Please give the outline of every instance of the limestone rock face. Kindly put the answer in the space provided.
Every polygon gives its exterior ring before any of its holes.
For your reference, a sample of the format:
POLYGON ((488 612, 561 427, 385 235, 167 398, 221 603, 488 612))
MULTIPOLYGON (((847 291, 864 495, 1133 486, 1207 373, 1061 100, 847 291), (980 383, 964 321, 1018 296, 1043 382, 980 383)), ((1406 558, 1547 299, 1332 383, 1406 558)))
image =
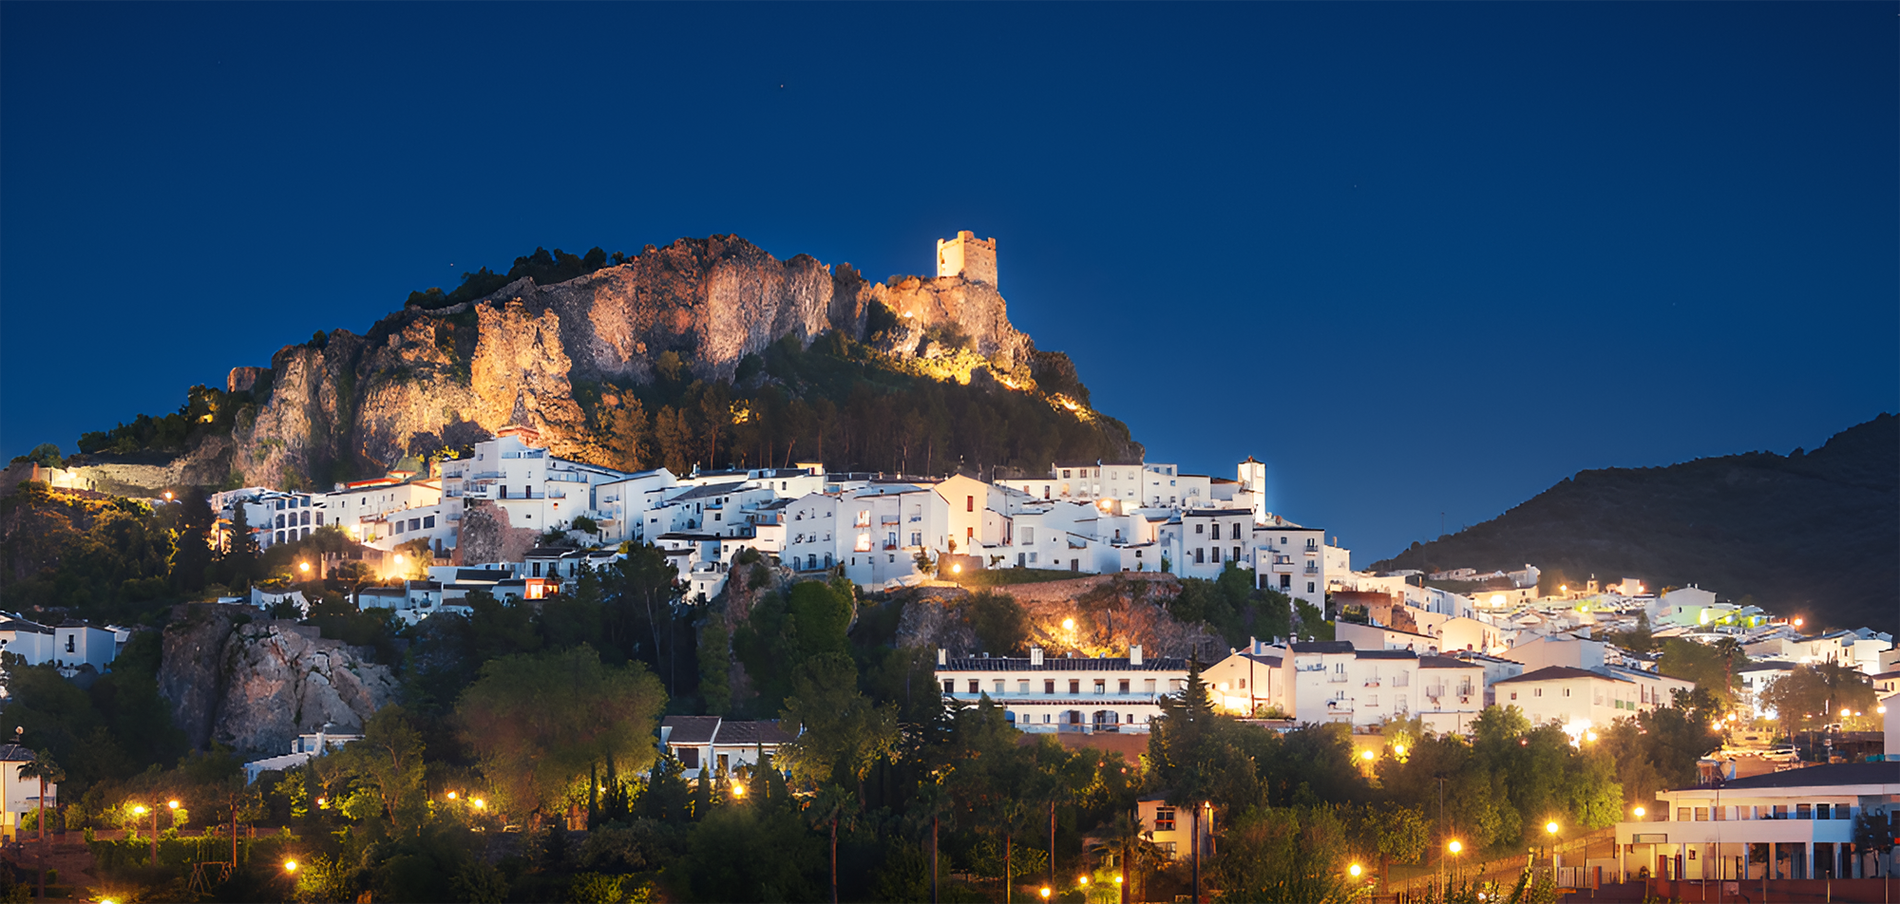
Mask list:
MULTIPOLYGON (((971 350, 1009 371, 1024 368, 1035 350, 1032 341, 1009 324, 1005 302, 994 286, 957 277, 905 278, 890 286, 868 283, 849 263, 833 267, 801 254, 783 262, 736 235, 677 241, 567 282, 542 287, 521 278, 483 299, 438 310, 409 309, 383 319, 363 337, 341 329, 313 343, 283 348, 270 363, 270 397, 252 415, 240 418, 227 445, 206 444, 182 456, 182 470, 249 485, 326 488, 335 475, 384 468, 407 454, 476 441, 514 423, 534 427, 557 455, 573 455, 580 450, 587 418, 572 396, 576 381, 650 381, 656 357, 676 352, 697 379, 731 378, 741 360, 790 335, 804 345, 829 330, 862 340, 871 306, 882 303, 898 314, 904 327, 881 338, 886 351, 915 354, 927 328, 946 323, 970 339, 971 350)), ((264 374, 246 372, 245 380, 260 383, 264 374)))
POLYGON ((330 722, 338 732, 359 729, 374 711, 396 697, 399 684, 390 668, 370 661, 367 653, 338 641, 322 639, 317 629, 286 620, 246 621, 255 611, 241 606, 181 606, 165 633, 159 680, 160 693, 172 704, 175 720, 194 746, 202 748, 214 740, 248 754, 282 754, 298 734, 312 732, 330 722))
MULTIPOLYGON (((1150 657, 1184 657, 1197 653, 1205 658, 1226 655, 1225 641, 1208 631, 1204 625, 1177 622, 1164 605, 1181 591, 1179 579, 1170 574, 1120 573, 1000 587, 995 592, 1013 597, 1025 610, 1029 626, 1029 643, 1043 648, 1047 656, 1127 656, 1131 645, 1140 645, 1150 657), (1078 627, 1072 631, 1060 627, 1065 619, 1074 619, 1078 627)), ((1005 656, 1005 651, 983 651, 963 611, 970 594, 959 587, 922 587, 909 591, 897 632, 897 646, 941 647, 957 658, 983 652, 1005 656)))

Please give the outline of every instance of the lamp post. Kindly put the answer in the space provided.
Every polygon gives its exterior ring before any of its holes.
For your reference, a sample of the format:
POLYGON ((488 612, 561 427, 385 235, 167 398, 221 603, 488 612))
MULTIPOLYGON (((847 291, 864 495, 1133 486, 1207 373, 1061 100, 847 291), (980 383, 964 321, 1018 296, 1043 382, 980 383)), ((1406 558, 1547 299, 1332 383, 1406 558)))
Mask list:
MULTIPOLYGON (((1454 857, 1460 853, 1463 847, 1461 841, 1454 839, 1447 844, 1446 849, 1449 854, 1454 857)), ((1448 896, 1451 880, 1444 875, 1445 858, 1441 858, 1441 880, 1444 887, 1443 890, 1448 896)), ((1455 877, 1455 866, 1452 872, 1455 877)))
POLYGON ((1553 883, 1556 883, 1556 867, 1554 858, 1556 837, 1561 828, 1555 820, 1546 823, 1547 842, 1546 846, 1547 858, 1551 864, 1551 874, 1553 883))

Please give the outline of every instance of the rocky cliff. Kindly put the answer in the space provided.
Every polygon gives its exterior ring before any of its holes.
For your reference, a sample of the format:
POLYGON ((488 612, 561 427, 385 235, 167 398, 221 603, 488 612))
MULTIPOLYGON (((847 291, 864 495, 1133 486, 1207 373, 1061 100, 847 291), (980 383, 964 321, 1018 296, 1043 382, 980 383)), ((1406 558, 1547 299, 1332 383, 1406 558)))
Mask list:
POLYGON ((358 730, 375 710, 394 698, 399 686, 390 668, 371 662, 366 651, 320 637, 318 629, 287 620, 253 620, 256 611, 247 607, 194 604, 177 607, 164 635, 163 657, 158 677, 160 694, 172 705, 174 720, 195 747, 203 748, 214 740, 246 754, 282 754, 297 735, 331 724, 338 731, 358 730))
MULTIPOLYGON (((732 380, 744 360, 789 337, 803 347, 827 332, 862 342, 893 361, 941 355, 944 337, 955 337, 964 383, 980 371, 986 385, 1033 393, 1037 353, 1032 341, 1009 324, 1005 301, 993 285, 952 277, 895 279, 893 285, 868 282, 848 264, 831 267, 803 254, 782 262, 736 235, 679 240, 577 278, 544 287, 523 277, 480 299, 431 310, 417 304, 376 324, 365 336, 341 330, 277 352, 267 373, 241 367, 230 383, 270 387, 268 398, 238 417, 228 442, 200 442, 162 476, 218 476, 216 481, 294 487, 342 474, 371 472, 417 450, 459 446, 513 423, 534 427, 557 455, 600 459, 576 385, 650 383, 661 355, 672 352, 692 379, 732 380)), ((1112 423, 1106 453, 1126 455, 1137 449, 1119 423, 1096 417, 1093 424, 1112 423)), ((943 373, 912 369, 912 373, 945 380, 943 373)))

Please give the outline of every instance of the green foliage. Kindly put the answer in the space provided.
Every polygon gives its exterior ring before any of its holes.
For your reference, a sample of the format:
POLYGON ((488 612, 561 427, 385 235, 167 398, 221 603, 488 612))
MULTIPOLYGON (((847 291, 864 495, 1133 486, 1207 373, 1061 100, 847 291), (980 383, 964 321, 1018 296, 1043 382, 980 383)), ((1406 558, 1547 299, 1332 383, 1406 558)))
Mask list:
POLYGON ((122 423, 110 430, 84 433, 78 440, 79 452, 86 454, 102 453, 177 452, 187 449, 201 437, 228 435, 242 412, 268 397, 269 383, 265 382, 252 389, 233 393, 197 384, 188 390, 186 402, 175 412, 157 418, 140 413, 130 424, 122 423))
POLYGON ((64 459, 57 445, 49 443, 37 445, 24 455, 18 456, 13 459, 13 463, 29 462, 38 464, 42 467, 51 469, 64 468, 64 459))
POLYGON ((1025 652, 1029 634, 1027 612, 1011 595, 984 591, 976 593, 960 604, 959 609, 976 636, 982 649, 996 655, 1017 655, 1025 652))
POLYGON ((1835 663, 1818 663, 1810 665, 1798 665, 1788 674, 1772 682, 1761 694, 1761 704, 1776 713, 1781 724, 1792 731, 1808 730, 1826 724, 1843 721, 1841 713, 1844 709, 1860 712, 1872 711, 1877 703, 1876 694, 1869 679, 1862 673, 1835 663))
POLYGON ((1223 890, 1223 900, 1241 902, 1314 902, 1318 904, 1342 904, 1362 897, 1361 887, 1348 878, 1345 867, 1353 855, 1345 826, 1331 807, 1317 806, 1297 808, 1252 807, 1243 813, 1224 831, 1209 869, 1215 885, 1223 890))
POLYGON ((807 581, 791 585, 784 593, 765 596, 756 603, 748 619, 733 636, 733 653, 755 683, 758 697, 747 705, 751 711, 768 717, 778 712, 790 694, 798 665, 822 656, 849 656, 849 643, 845 633, 853 613, 853 599, 823 582, 807 581))
POLYGON ((464 693, 456 709, 455 722, 505 805, 521 812, 555 810, 586 789, 576 783, 601 761, 612 761, 621 772, 645 769, 655 756, 650 738, 667 699, 659 681, 638 662, 617 669, 602 664, 596 651, 584 646, 569 651, 508 656, 483 665, 480 678, 464 693))
POLYGON ((1170 613, 1178 622, 1205 624, 1217 633, 1232 647, 1244 647, 1250 637, 1272 638, 1289 636, 1291 628, 1290 598, 1276 591, 1253 589, 1253 573, 1230 562, 1215 580, 1188 578, 1183 580, 1180 593, 1166 604, 1170 613))
POLYGON ((1747 664, 1748 658, 1738 643, 1731 638, 1724 638, 1724 644, 1708 645, 1680 638, 1669 638, 1663 642, 1659 670, 1662 674, 1694 682, 1697 688, 1707 691, 1724 710, 1731 705, 1736 688, 1739 684, 1738 667, 1747 664))

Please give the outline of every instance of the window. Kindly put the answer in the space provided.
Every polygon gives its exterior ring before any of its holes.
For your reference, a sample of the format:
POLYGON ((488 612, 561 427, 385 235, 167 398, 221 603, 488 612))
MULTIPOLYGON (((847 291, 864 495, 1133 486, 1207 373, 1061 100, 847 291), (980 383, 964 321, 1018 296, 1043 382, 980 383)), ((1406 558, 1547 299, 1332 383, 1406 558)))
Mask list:
POLYGON ((1307 584, 1307 592, 1310 594, 1315 592, 1315 582, 1308 581, 1307 584))
POLYGON ((1124 694, 1129 694, 1131 682, 1127 679, 1121 679, 1119 682, 1119 693, 1124 694))
MULTIPOLYGON (((1240 539, 1241 535, 1241 525, 1237 522, 1230 525, 1230 539, 1240 539)), ((1236 558, 1238 558, 1238 554, 1236 552, 1236 558)))
POLYGON ((1063 469, 1061 472, 1061 478, 1066 479, 1071 478, 1072 474, 1070 469, 1063 469))
POLYGON ((954 680, 943 680, 943 690, 945 694, 954 694, 954 680))
POLYGON ((867 510, 858 510, 856 517, 855 526, 860 527, 868 527, 870 523, 870 512, 867 510))
POLYGON ((699 751, 695 748, 676 748, 680 760, 683 766, 689 769, 697 769, 699 765, 699 751))
POLYGON ((423 517, 423 527, 426 529, 433 529, 436 525, 436 520, 435 516, 431 515, 423 517))
POLYGON ((993 680, 993 692, 999 695, 1003 693, 1005 684, 1004 680, 1000 679, 993 680))
POLYGON ((1563 696, 1568 697, 1572 696, 1572 689, 1567 687, 1563 689, 1563 696))
POLYGON ((1196 564, 1205 564, 1205 550, 1201 548, 1195 548, 1195 558, 1196 564))
POLYGON ((1174 831, 1176 822, 1174 809, 1168 808, 1156 810, 1154 831, 1174 831))
POLYGON ((1241 547, 1235 546, 1232 550, 1231 560, 1238 561, 1241 557, 1241 547))
POLYGON ((972 694, 979 693, 979 681, 974 679, 968 680, 968 692, 972 694))
POLYGON ((1106 694, 1106 679, 1095 679, 1093 683, 1093 690, 1095 694, 1106 694))
POLYGON ((1156 690, 1156 679, 1144 679, 1143 692, 1147 694, 1153 694, 1156 690))
POLYGON ((77 635, 69 634, 66 639, 66 652, 71 653, 76 652, 75 645, 77 635))
POLYGON ((1071 679, 1068 683, 1068 693, 1073 694, 1080 694, 1080 679, 1071 679))
POLYGON ((1812 817, 1812 806, 1806 803, 1796 804, 1796 813, 1795 818, 1799 820, 1810 820, 1812 817))
POLYGON ((1044 693, 1047 694, 1052 695, 1056 693, 1056 682, 1053 680, 1044 680, 1044 693))
POLYGON ((966 512, 974 512, 974 496, 970 495, 966 497, 966 512))
POLYGON ((1709 812, 1708 808, 1702 807, 1696 807, 1693 811, 1694 815, 1692 820, 1697 821, 1709 821, 1709 812))

